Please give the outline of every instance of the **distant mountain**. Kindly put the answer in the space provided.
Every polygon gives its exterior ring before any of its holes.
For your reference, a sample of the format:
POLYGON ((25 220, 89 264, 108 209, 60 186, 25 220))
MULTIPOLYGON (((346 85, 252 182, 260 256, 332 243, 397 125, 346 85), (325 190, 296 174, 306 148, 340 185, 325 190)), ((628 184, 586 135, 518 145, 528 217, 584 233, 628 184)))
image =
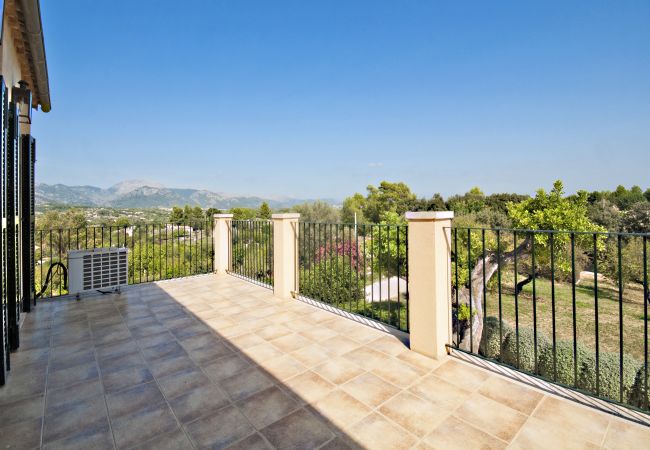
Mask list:
MULTIPOLYGON (((212 207, 222 209, 229 209, 235 207, 257 207, 266 200, 271 208, 283 208, 302 203, 312 199, 278 198, 266 198, 254 196, 240 196, 195 189, 169 188, 154 182, 135 180, 129 180, 117 184, 107 189, 91 186, 71 186, 60 184, 37 184, 35 192, 37 206, 54 205, 85 206, 131 208, 167 208, 186 205, 199 206, 206 208, 212 207)), ((327 199, 330 204, 336 201, 327 199)))

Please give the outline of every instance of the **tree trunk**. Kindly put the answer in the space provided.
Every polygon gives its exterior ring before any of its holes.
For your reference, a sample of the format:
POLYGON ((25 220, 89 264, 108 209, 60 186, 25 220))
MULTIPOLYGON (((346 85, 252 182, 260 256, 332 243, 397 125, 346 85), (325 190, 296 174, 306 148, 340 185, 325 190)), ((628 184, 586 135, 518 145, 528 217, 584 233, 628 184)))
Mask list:
MULTIPOLYGON (((530 255, 531 245, 530 237, 526 237, 526 239, 513 251, 502 254, 499 262, 496 252, 486 254, 485 260, 481 256, 475 265, 470 277, 472 315, 470 318, 470 328, 465 334, 459 344, 460 348, 469 351, 478 352, 481 340, 484 320, 483 299, 485 295, 483 281, 483 268, 485 262, 485 287, 500 266, 503 266, 513 261, 515 254, 519 257, 530 255)), ((465 287, 459 293, 459 302, 470 304, 469 288, 465 287)))

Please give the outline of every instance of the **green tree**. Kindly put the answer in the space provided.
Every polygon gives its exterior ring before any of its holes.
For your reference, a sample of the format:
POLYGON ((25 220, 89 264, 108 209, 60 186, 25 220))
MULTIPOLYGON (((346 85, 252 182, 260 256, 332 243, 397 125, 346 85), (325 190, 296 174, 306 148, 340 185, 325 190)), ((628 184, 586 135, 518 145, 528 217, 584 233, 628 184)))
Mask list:
POLYGON ((650 202, 637 202, 629 210, 624 213, 621 221, 623 230, 627 232, 650 233, 650 202))
POLYGON ((263 202, 260 206, 259 210, 258 211, 258 217, 261 219, 271 220, 272 211, 267 202, 263 202))
POLYGON ((486 207, 486 202, 484 192, 478 187, 474 187, 469 191, 461 196, 458 195, 450 197, 447 202, 448 209, 460 215, 475 213, 479 212, 486 207))
POLYGON ((391 183, 383 180, 377 188, 371 185, 367 187, 366 207, 364 213, 365 218, 373 223, 380 223, 382 213, 391 212, 401 215, 408 211, 410 207, 417 197, 413 194, 408 186, 404 182, 391 183))
POLYGON ((364 211, 366 207, 366 199, 361 193, 355 193, 354 195, 345 199, 341 211, 341 219, 343 223, 354 223, 356 218, 356 223, 366 223, 366 218, 364 214, 364 211))
POLYGON ((609 199, 617 206, 622 210, 627 210, 634 204, 639 202, 643 202, 647 201, 645 196, 644 196, 643 192, 639 186, 632 186, 630 190, 626 189, 623 185, 619 185, 614 192, 610 194, 609 199))
POLYGON ((208 208, 205 212, 205 217, 210 220, 212 220, 214 215, 216 214, 220 214, 223 212, 219 209, 215 208, 211 207, 212 208, 208 208))
MULTIPOLYGON (((479 349, 483 324, 483 311, 482 306, 484 293, 483 276, 488 284, 499 266, 504 266, 512 262, 516 253, 520 261, 531 255, 534 240, 535 255, 539 265, 545 264, 551 244, 556 258, 555 263, 557 271, 570 271, 567 248, 570 244, 570 233, 554 233, 552 238, 550 233, 527 233, 521 230, 516 249, 512 251, 501 251, 499 260, 493 242, 487 243, 490 247, 485 259, 470 252, 470 257, 476 261, 465 286, 455 286, 463 303, 469 304, 469 286, 473 293, 471 300, 474 315, 471 319, 472 333, 467 333, 460 344, 465 348, 470 349, 469 337, 473 334, 473 348, 479 349)), ((542 189, 538 190, 536 196, 519 203, 509 203, 508 214, 515 228, 523 230, 544 230, 601 232, 604 228, 590 221, 588 215, 588 196, 586 192, 579 192, 576 196, 565 197, 562 182, 558 180, 554 184, 552 190, 548 193, 542 189)), ((578 233, 575 237, 575 246, 589 248, 593 246, 592 236, 578 233)), ((599 238, 597 242, 599 251, 604 248, 604 241, 599 238)))
POLYGON ((328 203, 323 201, 315 201, 313 202, 308 202, 293 206, 291 210, 301 215, 300 220, 304 222, 337 223, 341 221, 341 216, 339 210, 328 203))
POLYGON ((430 198, 420 198, 413 201, 409 209, 412 211, 443 211, 447 210, 447 206, 442 196, 438 192, 430 198))
POLYGON ((257 210, 252 208, 237 207, 231 209, 230 212, 233 216, 233 220, 250 220, 255 218, 257 214, 257 210))
POLYGON ((175 224, 179 224, 183 222, 184 220, 184 212, 182 208, 174 206, 172 209, 169 219, 169 222, 175 224))

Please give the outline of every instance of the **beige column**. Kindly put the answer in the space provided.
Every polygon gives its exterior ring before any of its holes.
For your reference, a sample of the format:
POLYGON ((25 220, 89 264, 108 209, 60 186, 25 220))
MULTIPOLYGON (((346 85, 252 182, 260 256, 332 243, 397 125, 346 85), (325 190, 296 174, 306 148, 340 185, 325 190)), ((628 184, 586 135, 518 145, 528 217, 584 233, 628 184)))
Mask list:
POLYGON ((218 274, 225 274, 230 267, 230 249, 231 229, 233 214, 214 214, 213 240, 214 258, 214 264, 213 271, 218 274))
POLYGON ((287 299, 292 297, 298 286, 298 238, 299 234, 298 225, 300 214, 294 213, 272 214, 273 228, 273 273, 274 295, 278 297, 287 299))
POLYGON ((408 223, 409 319, 411 350, 430 357, 439 358, 447 354, 446 344, 451 343, 452 324, 451 319, 451 234, 450 229, 454 212, 406 212, 408 223))

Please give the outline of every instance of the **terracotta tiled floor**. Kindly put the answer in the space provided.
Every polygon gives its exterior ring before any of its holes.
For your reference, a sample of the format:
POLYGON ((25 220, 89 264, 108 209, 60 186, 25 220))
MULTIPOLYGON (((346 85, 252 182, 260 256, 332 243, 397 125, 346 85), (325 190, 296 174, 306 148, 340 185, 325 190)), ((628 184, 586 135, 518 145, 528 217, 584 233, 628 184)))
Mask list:
POLYGON ((14 354, 8 385, 0 390, 0 443, 7 448, 230 448, 327 449, 358 447, 377 449, 436 448, 644 448, 650 441, 650 429, 545 393, 453 358, 436 362, 409 351, 397 338, 295 300, 282 302, 269 291, 232 277, 205 276, 128 288, 120 295, 90 296, 80 301, 61 299, 41 303, 24 321, 20 351, 14 354))

